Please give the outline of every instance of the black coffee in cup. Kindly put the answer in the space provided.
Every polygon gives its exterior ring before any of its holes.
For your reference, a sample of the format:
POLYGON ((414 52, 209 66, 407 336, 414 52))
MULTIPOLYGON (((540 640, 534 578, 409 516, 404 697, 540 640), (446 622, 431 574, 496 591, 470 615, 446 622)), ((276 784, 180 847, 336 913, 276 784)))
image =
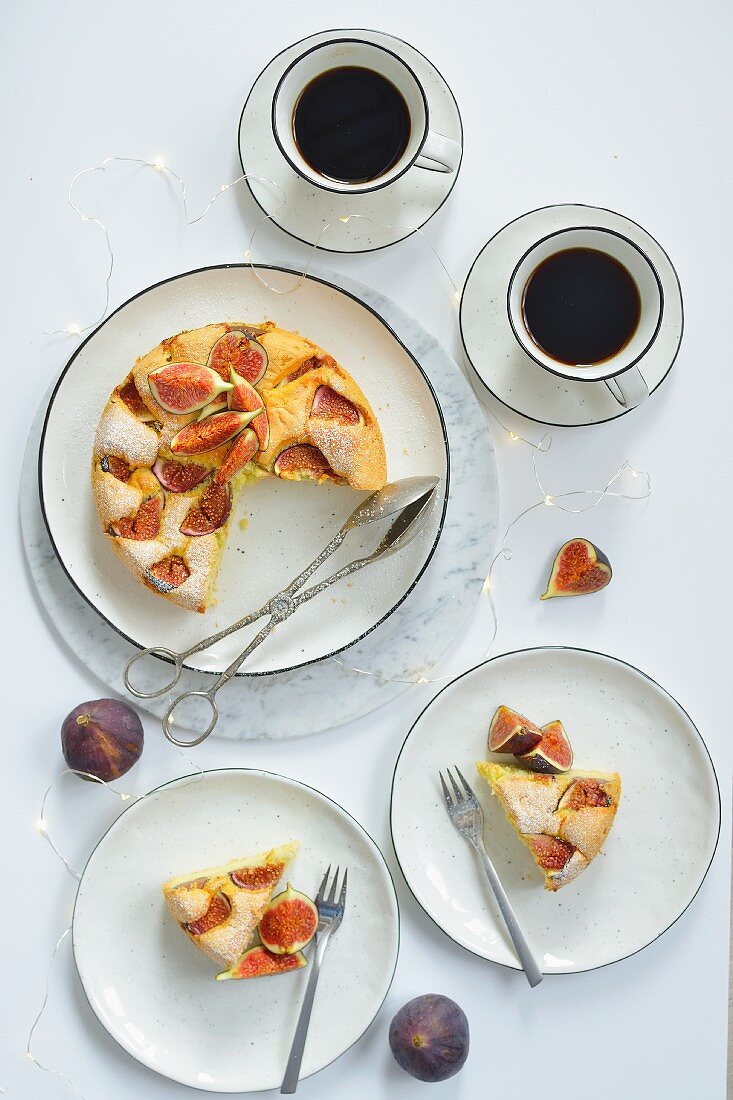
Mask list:
POLYGON ((641 300, 636 282, 625 266, 609 254, 592 248, 575 247, 559 251, 545 258, 529 276, 523 292, 522 308, 525 325, 532 339, 543 352, 560 363, 568 365, 598 364, 618 354, 631 339, 636 331, 641 315, 641 300))
POLYGON ((405 152, 410 136, 410 117, 407 105, 401 93, 386 77, 366 67, 344 66, 325 71, 310 82, 299 95, 293 114, 293 134, 301 155, 316 172, 331 180, 348 183, 362 183, 377 179, 392 168, 405 152))

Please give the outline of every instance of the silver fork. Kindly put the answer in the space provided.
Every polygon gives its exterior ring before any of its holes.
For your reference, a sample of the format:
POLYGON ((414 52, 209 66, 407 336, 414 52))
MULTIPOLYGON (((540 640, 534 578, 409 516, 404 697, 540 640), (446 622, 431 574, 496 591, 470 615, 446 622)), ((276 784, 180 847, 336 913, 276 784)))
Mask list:
POLYGON ((284 1094, 294 1094, 297 1088, 303 1055, 321 964, 331 936, 339 927, 344 914, 347 885, 347 870, 344 871, 343 881, 337 902, 336 893, 340 869, 337 867, 328 896, 326 890, 331 869, 330 865, 324 876, 315 900, 319 916, 315 938, 315 950, 312 957, 309 977, 280 1092, 284 1094))
POLYGON ((485 848, 483 838, 483 812, 477 797, 458 767, 454 765, 454 769, 461 782, 463 791, 458 785, 449 768, 445 769, 452 789, 452 795, 441 772, 439 774, 444 797, 449 816, 456 829, 478 852, 485 872, 529 983, 533 988, 542 981, 543 975, 524 936, 508 898, 485 848))

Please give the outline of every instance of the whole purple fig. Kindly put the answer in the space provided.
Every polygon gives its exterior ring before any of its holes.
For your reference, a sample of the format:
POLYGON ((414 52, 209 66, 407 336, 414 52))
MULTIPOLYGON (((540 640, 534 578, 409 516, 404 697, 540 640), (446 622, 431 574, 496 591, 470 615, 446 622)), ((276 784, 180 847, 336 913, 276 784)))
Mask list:
POLYGON ((469 1027, 464 1011, 453 1001, 444 995, 428 994, 413 999, 403 1006, 394 1017, 390 1026, 389 1037, 390 1048, 398 1064, 408 1073, 419 1080, 427 1082, 443 1081, 457 1073, 465 1063, 469 1047, 469 1027))
POLYGON ((142 724, 136 712, 125 703, 111 699, 100 699, 82 703, 69 713, 62 724, 61 735, 63 755, 69 767, 75 770, 89 773, 106 782, 114 780, 126 773, 137 761, 142 753, 144 736, 142 724))

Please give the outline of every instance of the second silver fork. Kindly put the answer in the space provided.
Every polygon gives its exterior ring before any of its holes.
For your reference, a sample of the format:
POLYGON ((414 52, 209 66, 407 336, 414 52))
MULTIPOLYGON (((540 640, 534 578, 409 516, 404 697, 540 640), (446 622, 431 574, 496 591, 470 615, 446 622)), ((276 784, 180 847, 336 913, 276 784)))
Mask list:
POLYGON ((328 895, 326 891, 331 870, 330 865, 325 874, 315 900, 319 915, 315 939, 315 949, 311 962, 311 967, 298 1021, 280 1092, 285 1095, 295 1093, 298 1083, 303 1055, 321 964, 331 936, 338 929, 344 914, 347 885, 347 870, 345 870, 338 901, 336 895, 340 868, 337 868, 328 895))
POLYGON ((543 975, 525 938, 515 914, 494 867, 486 851, 483 838, 483 812, 477 797, 458 767, 454 765, 454 769, 462 784, 462 790, 449 769, 445 769, 453 792, 448 787, 442 773, 439 774, 448 814, 457 831, 471 844, 478 853, 484 870, 494 894, 530 986, 534 987, 542 981, 543 975))

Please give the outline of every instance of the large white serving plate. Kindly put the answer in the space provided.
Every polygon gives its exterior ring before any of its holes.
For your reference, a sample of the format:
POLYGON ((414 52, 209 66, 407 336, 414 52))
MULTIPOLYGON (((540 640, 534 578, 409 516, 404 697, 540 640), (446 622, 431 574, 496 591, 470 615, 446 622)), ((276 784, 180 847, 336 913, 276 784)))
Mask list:
POLYGON ((302 845, 287 874, 293 885, 314 896, 327 866, 349 868, 345 919, 332 939, 323 963, 304 1056, 302 1076, 309 1076, 330 1063, 359 1039, 378 1011, 392 982, 399 946, 399 916, 394 886, 379 848, 349 814, 323 794, 296 781, 262 771, 231 769, 176 780, 148 794, 123 813, 100 841, 88 861, 79 886, 73 917, 73 949, 79 975, 92 1008, 108 1032, 136 1059, 165 1076, 189 1086, 216 1092, 248 1092, 279 1087, 283 1076, 309 969, 255 980, 216 982, 216 966, 196 949, 168 912, 160 887, 171 876, 258 852, 295 838, 302 845))
MULTIPOLYGON (((235 506, 217 585, 217 604, 201 616, 178 608, 145 589, 126 571, 101 530, 90 490, 90 462, 97 421, 111 391, 126 375, 135 359, 168 335, 219 320, 273 320, 282 327, 300 331, 330 352, 351 372, 376 411, 385 440, 389 480, 431 473, 441 477, 440 495, 424 530, 404 551, 339 584, 280 626, 242 669, 244 676, 282 671, 330 656, 367 634, 398 606, 423 572, 439 538, 448 490, 449 460, 444 423, 435 394, 417 362, 378 315, 347 292, 319 278, 300 280, 298 274, 282 268, 233 265, 189 272, 149 288, 120 307, 76 350, 59 380, 48 408, 40 449, 39 484, 42 509, 58 557, 78 591, 117 631, 141 648, 160 644, 182 650, 263 604, 316 556, 355 506, 360 496, 346 487, 265 480, 245 489, 235 506)), ((190 667, 207 672, 223 671, 251 635, 234 634, 211 650, 190 658, 190 667)), ((328 566, 335 568, 379 540, 378 530, 348 538, 328 566)))
MULTIPOLYGON (((439 784, 438 770, 457 764, 476 791, 485 812, 485 843, 523 928, 546 974, 584 971, 620 960, 644 948, 671 926, 690 904, 706 875, 716 847, 720 828, 720 795, 713 764, 701 736, 689 716, 667 692, 639 670, 615 658, 587 650, 567 648, 535 648, 501 655, 456 678, 434 698, 410 731, 399 756, 393 780, 391 822, 395 851, 407 881, 419 904, 452 939, 479 956, 518 969, 519 962, 474 853, 449 822, 439 784), (541 876, 474 763, 487 758, 486 741, 490 718, 499 704, 506 704, 540 724, 561 718, 573 744, 576 767, 621 773, 622 794, 614 825, 599 856, 579 878, 555 894, 544 891, 541 876)), ((514 762, 512 757, 490 756, 500 762, 514 762)))

